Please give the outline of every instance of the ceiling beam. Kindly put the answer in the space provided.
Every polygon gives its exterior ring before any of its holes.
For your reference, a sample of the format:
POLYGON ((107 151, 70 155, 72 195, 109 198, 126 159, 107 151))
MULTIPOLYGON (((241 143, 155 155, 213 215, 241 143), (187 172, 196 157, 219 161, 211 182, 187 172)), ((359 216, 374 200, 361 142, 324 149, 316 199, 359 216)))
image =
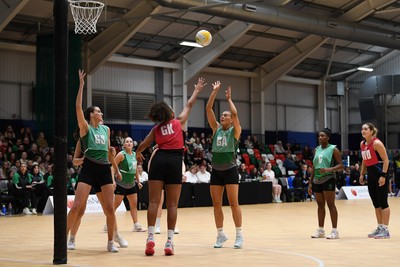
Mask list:
POLYGON ((128 41, 141 27, 147 23, 150 18, 149 15, 157 12, 161 7, 156 7, 148 1, 143 0, 136 4, 134 8, 124 15, 121 20, 114 23, 103 32, 88 43, 87 49, 88 56, 87 69, 89 74, 92 74, 128 41), (137 14, 141 14, 144 18, 139 18, 133 21, 131 18, 137 14))
POLYGON ((358 22, 370 15, 383 8, 397 1, 393 0, 370 0, 368 1, 363 1, 358 5, 347 12, 341 16, 340 15, 340 19, 341 19, 353 22, 358 22))
POLYGON ((16 0, 14 1, 8 1, 8 5, 9 5, 8 9, 3 12, 0 13, 0 33, 14 17, 29 1, 30 0, 19 0, 21 1, 16 0))

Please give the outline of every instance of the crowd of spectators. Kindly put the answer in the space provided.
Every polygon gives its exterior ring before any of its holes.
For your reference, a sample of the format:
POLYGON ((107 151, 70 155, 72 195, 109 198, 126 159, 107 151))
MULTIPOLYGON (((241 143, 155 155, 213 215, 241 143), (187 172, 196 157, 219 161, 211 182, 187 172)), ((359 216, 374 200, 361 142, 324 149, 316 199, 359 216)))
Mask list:
MULTIPOLYGON (((8 125, 4 132, 0 132, 0 192, 9 192, 22 198, 24 214, 42 212, 48 196, 52 194, 53 184, 53 170, 54 148, 50 147, 43 132, 39 132, 35 136, 29 127, 22 128, 15 132, 13 126, 8 125), (20 177, 25 177, 21 172, 21 165, 25 165, 28 175, 26 179, 20 177)), ((284 169, 283 173, 294 177, 294 188, 301 189, 304 195, 309 182, 310 170, 312 170, 311 162, 313 158, 313 149, 306 145, 302 148, 299 144, 284 143, 279 139, 274 145, 266 145, 259 141, 255 135, 249 135, 239 141, 238 154, 238 166, 240 182, 255 181, 267 181, 267 172, 275 172, 272 181, 276 188, 273 198, 278 204, 281 198, 275 196, 283 190, 276 185, 285 186, 281 183, 277 183, 278 179, 282 174, 277 168, 284 169), (250 166, 240 157, 241 151, 251 151, 256 150, 269 157, 262 157, 250 166)), ((194 132, 190 135, 186 130, 185 135, 185 145, 183 161, 185 166, 185 171, 182 176, 183 182, 192 183, 209 183, 210 179, 212 154, 212 135, 194 132)), ((345 185, 359 185, 360 166, 358 151, 349 151, 350 160, 356 163, 344 169, 343 173, 338 173, 337 180, 338 189, 345 185)), ((68 167, 68 179, 67 184, 68 194, 74 194, 74 187, 76 183, 79 169, 72 164, 73 150, 67 155, 68 167)), ((129 136, 128 132, 119 130, 115 131, 111 129, 110 143, 117 151, 121 151, 125 138, 129 136)), ((154 148, 150 147, 142 153, 145 157, 143 164, 137 168, 141 174, 142 180, 147 180, 147 163, 154 148)), ((393 160, 393 183, 400 184, 400 156, 396 156, 393 160)), ((134 151, 140 141, 134 141, 134 151)))

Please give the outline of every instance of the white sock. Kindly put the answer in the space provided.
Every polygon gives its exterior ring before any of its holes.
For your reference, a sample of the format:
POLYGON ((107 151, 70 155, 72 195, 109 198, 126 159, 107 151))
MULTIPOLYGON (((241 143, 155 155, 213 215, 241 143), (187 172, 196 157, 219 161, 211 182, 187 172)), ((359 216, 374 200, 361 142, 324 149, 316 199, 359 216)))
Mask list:
POLYGON ((218 236, 224 236, 225 235, 223 231, 223 227, 219 228, 217 228, 217 232, 218 236))
POLYGON ((174 231, 175 230, 168 230, 168 240, 171 240, 173 243, 174 231))
POLYGON ((70 235, 70 239, 71 241, 75 241, 75 235, 70 235))
POLYGON ((324 231, 324 227, 318 227, 319 232, 320 231, 324 231))
POLYGON ((160 219, 162 218, 156 218, 156 227, 158 227, 159 229, 160 225, 160 219))
POLYGON ((242 235, 241 231, 241 227, 236 227, 236 234, 237 236, 241 236, 242 235))
POLYGON ((332 228, 332 232, 337 232, 337 228, 332 228))
POLYGON ((155 231, 155 226, 149 226, 148 229, 148 233, 149 237, 150 235, 154 235, 155 231))
POLYGON ((381 229, 383 226, 383 224, 378 224, 378 228, 381 229))

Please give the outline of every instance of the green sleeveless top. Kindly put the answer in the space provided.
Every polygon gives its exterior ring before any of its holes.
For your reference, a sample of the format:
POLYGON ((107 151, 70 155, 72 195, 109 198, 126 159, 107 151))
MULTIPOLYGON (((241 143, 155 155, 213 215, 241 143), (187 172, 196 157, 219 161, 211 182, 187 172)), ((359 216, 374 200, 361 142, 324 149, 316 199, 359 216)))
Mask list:
POLYGON ((313 160, 314 170, 314 178, 313 182, 317 184, 321 184, 327 181, 332 178, 336 178, 335 172, 330 172, 322 174, 318 170, 322 168, 327 168, 331 167, 334 161, 333 154, 336 145, 328 144, 329 145, 325 148, 320 147, 322 146, 318 146, 315 151, 315 155, 313 160))
POLYGON ((96 128, 92 127, 89 123, 89 129, 86 135, 81 138, 82 151, 84 152, 85 157, 97 163, 102 164, 109 164, 108 157, 108 126, 100 125, 96 128))
POLYGON ((122 152, 124 155, 124 160, 119 163, 118 167, 121 173, 122 177, 121 181, 120 182, 117 178, 116 180, 116 184, 124 188, 129 189, 135 186, 135 177, 137 165, 136 154, 135 152, 132 152, 132 155, 128 154, 124 149, 122 152))
POLYGON ((212 148, 212 168, 216 170, 227 170, 237 166, 236 163, 236 152, 238 144, 238 140, 235 139, 234 134, 234 127, 230 127, 228 130, 224 131, 222 127, 218 127, 213 139, 212 148))

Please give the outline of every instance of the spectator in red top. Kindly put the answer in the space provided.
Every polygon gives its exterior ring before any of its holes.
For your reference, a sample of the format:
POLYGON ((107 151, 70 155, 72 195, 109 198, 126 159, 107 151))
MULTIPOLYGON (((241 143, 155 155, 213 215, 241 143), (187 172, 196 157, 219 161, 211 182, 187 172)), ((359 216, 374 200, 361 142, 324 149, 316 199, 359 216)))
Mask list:
POLYGON ((148 182, 149 194, 149 204, 147 216, 148 220, 148 236, 146 244, 145 254, 149 256, 154 254, 155 239, 154 238, 157 211, 161 198, 162 191, 164 186, 166 191, 167 198, 166 203, 168 215, 168 237, 164 251, 166 255, 174 255, 173 244, 174 229, 176 225, 177 215, 177 210, 182 184, 182 161, 184 144, 183 129, 188 119, 189 114, 197 98, 198 94, 202 91, 206 84, 204 78, 199 78, 192 95, 184 108, 178 117, 174 118, 175 114, 171 107, 164 102, 159 102, 152 105, 149 112, 148 116, 152 121, 157 123, 139 146, 136 151, 138 162, 141 163, 144 158, 142 153, 154 140, 159 148, 153 156, 151 165, 149 168, 148 182))

